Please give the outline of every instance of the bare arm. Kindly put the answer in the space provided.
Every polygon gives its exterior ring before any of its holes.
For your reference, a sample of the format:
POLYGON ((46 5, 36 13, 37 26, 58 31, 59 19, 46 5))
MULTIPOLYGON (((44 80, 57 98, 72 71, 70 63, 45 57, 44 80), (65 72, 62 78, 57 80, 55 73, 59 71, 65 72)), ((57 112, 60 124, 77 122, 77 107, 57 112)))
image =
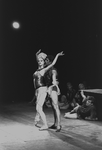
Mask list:
POLYGON ((76 113, 78 109, 80 106, 79 104, 78 106, 76 106, 72 111, 71 109, 70 115, 72 113, 76 113))
POLYGON ((58 85, 58 84, 57 77, 56 79, 57 74, 56 70, 52 70, 52 84, 54 85, 58 85))
POLYGON ((83 102, 86 98, 86 95, 85 97, 83 90, 81 90, 81 94, 83 98, 83 102))
POLYGON ((59 56, 63 56, 63 54, 64 56, 63 51, 59 53, 58 53, 53 61, 50 65, 45 68, 44 69, 45 72, 53 66, 54 66, 59 56))
POLYGON ((34 88, 36 88, 35 83, 35 77, 36 71, 33 75, 33 80, 34 88))
POLYGON ((33 79, 34 89, 35 87, 35 79, 33 79))
POLYGON ((38 60, 37 56, 38 56, 41 51, 41 49, 39 49, 39 50, 36 54, 36 60, 38 60))

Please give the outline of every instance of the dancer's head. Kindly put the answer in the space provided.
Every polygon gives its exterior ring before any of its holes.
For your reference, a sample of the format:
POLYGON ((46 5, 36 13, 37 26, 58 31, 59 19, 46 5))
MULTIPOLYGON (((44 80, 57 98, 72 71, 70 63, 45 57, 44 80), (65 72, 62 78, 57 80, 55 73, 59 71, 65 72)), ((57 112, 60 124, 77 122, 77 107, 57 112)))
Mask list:
POLYGON ((37 60, 39 67, 41 67, 45 65, 45 60, 47 56, 45 53, 41 52, 41 53, 37 55, 37 60))
POLYGON ((87 99, 88 100, 89 100, 93 103, 95 100, 94 96, 89 96, 88 94, 87 99))
POLYGON ((45 60, 46 64, 46 66, 47 66, 51 64, 54 58, 52 55, 48 55, 45 60))
POLYGON ((68 90, 72 90, 73 86, 72 87, 72 83, 68 82, 67 83, 67 88, 68 90))
POLYGON ((79 87, 80 90, 85 89, 85 85, 82 83, 80 83, 78 87, 79 87))

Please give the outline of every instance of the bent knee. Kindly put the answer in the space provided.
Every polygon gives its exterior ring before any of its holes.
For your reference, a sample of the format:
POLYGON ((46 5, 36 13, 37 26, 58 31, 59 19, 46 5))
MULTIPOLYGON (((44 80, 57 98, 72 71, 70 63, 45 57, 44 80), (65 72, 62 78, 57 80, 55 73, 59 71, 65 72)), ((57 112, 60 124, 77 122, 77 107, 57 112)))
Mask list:
POLYGON ((54 104, 56 103, 52 103, 52 104, 54 108, 55 109, 59 109, 58 103, 54 104))
POLYGON ((36 109, 37 113, 38 112, 42 111, 42 107, 41 106, 37 104, 36 109))

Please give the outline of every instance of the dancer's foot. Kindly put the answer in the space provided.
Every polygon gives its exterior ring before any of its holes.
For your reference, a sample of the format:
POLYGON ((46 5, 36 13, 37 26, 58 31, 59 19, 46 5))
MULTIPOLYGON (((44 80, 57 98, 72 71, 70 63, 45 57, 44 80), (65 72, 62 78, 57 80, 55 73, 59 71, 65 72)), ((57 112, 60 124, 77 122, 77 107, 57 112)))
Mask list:
POLYGON ((34 125, 37 126, 38 122, 36 121, 35 120, 34 125))
POLYGON ((39 126, 37 121, 35 121, 34 124, 36 127, 41 127, 39 126))
POLYGON ((57 126, 57 128, 56 132, 60 132, 60 131, 62 127, 61 125, 59 126, 57 126))
POLYGON ((48 128, 50 129, 57 129, 57 127, 54 123, 53 125, 48 128))
POLYGON ((49 129, 48 128, 48 127, 49 126, 45 125, 43 126, 39 129, 40 131, 45 130, 49 129))

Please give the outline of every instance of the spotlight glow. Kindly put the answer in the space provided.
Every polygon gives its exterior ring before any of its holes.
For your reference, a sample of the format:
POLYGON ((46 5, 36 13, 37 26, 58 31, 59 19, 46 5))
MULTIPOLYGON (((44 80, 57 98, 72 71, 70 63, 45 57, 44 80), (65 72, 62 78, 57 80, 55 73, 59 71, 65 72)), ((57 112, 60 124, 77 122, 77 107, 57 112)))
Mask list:
POLYGON ((20 24, 17 22, 13 22, 12 26, 14 27, 12 28, 19 29, 20 28, 20 24))

